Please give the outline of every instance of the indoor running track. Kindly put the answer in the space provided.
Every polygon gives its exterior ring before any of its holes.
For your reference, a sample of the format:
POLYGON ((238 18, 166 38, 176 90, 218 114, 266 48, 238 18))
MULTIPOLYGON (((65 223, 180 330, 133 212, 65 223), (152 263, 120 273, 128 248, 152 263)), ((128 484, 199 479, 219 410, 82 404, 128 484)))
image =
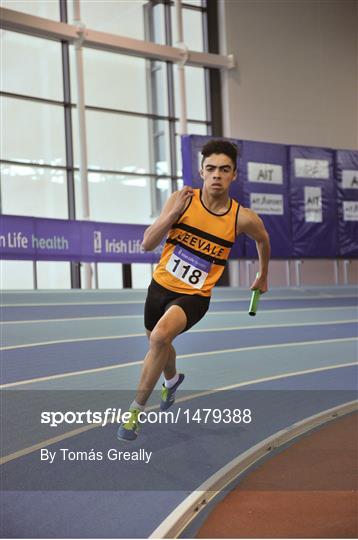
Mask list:
MULTIPOLYGON (((85 410, 90 407, 126 407, 133 394, 147 346, 142 317, 145 291, 57 292, 7 292, 2 295, 1 340, 2 350, 1 371, 4 414, 7 421, 2 449, 2 479, 5 490, 2 502, 3 537, 147 537, 186 496, 232 459, 268 436, 306 417, 356 398, 357 378, 357 308, 354 287, 273 289, 262 298, 258 315, 254 318, 247 315, 250 292, 242 289, 216 288, 208 314, 195 328, 175 340, 179 370, 187 374, 173 411, 178 422, 170 425, 158 424, 144 426, 136 442, 128 444, 116 440, 116 426, 82 428, 72 425, 50 428, 39 423, 39 415, 45 404, 49 410, 85 410), (101 451, 105 455, 109 447, 123 452, 143 449, 153 454, 150 463, 117 461, 75 462, 54 461, 52 465, 40 461, 40 447, 59 452, 61 448, 77 451, 101 451), (251 423, 195 423, 185 417, 199 409, 231 410, 249 408, 252 415, 251 423)), ((149 405, 155 409, 158 399, 157 392, 149 405)))

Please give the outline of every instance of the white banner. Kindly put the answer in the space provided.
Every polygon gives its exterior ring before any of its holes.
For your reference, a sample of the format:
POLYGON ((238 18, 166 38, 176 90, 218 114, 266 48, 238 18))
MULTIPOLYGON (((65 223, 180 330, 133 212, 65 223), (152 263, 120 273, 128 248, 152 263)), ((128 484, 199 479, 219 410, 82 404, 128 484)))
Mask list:
POLYGON ((315 187, 306 186, 304 189, 305 209, 305 222, 322 222, 322 197, 321 188, 315 187))
POLYGON ((284 215, 283 196, 279 194, 252 193, 251 193, 250 196, 250 208, 254 211, 260 214, 277 215, 284 215))
POLYGON ((294 162, 295 168, 295 176, 301 178, 325 179, 329 179, 329 160, 316 160, 299 158, 295 158, 294 162))
POLYGON ((282 166, 273 164, 262 163, 252 162, 247 162, 247 174, 249 182, 255 182, 275 184, 283 184, 283 170, 282 166))
POLYGON ((356 201, 343 201, 343 217, 344 221, 358 221, 358 202, 356 201))
POLYGON ((342 173, 342 188, 347 189, 358 189, 358 170, 343 170, 342 173))

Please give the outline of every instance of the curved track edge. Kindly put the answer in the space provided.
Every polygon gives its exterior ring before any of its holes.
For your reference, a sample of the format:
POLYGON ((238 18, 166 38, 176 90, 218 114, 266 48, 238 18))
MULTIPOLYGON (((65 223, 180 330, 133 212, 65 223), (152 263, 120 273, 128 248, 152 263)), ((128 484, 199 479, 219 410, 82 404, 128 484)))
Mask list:
POLYGON ((181 534, 215 498, 230 484, 234 482, 241 475, 246 472, 259 461, 269 456, 280 447, 326 423, 348 414, 358 411, 358 400, 354 400, 311 416, 275 433, 235 458, 209 478, 176 507, 167 517, 151 534, 148 538, 178 538, 181 534))

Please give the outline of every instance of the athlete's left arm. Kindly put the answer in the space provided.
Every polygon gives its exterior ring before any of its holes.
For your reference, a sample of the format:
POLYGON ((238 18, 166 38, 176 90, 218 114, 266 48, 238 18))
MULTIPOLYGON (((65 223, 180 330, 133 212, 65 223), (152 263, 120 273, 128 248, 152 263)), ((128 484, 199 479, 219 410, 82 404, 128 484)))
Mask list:
POLYGON ((254 212, 248 208, 240 207, 237 224, 237 234, 244 233, 254 240, 255 240, 259 259, 259 276, 254 281, 251 286, 251 290, 258 289, 263 293, 267 292, 268 288, 268 267, 270 256, 270 240, 262 219, 254 212))

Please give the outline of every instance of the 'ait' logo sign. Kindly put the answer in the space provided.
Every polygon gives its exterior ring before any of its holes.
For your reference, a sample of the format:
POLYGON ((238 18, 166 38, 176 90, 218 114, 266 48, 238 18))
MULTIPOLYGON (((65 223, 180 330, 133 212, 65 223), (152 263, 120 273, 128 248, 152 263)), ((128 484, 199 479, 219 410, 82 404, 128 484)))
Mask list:
POLYGON ((320 187, 315 187, 305 186, 304 190, 305 208, 305 222, 322 222, 322 192, 320 187))

